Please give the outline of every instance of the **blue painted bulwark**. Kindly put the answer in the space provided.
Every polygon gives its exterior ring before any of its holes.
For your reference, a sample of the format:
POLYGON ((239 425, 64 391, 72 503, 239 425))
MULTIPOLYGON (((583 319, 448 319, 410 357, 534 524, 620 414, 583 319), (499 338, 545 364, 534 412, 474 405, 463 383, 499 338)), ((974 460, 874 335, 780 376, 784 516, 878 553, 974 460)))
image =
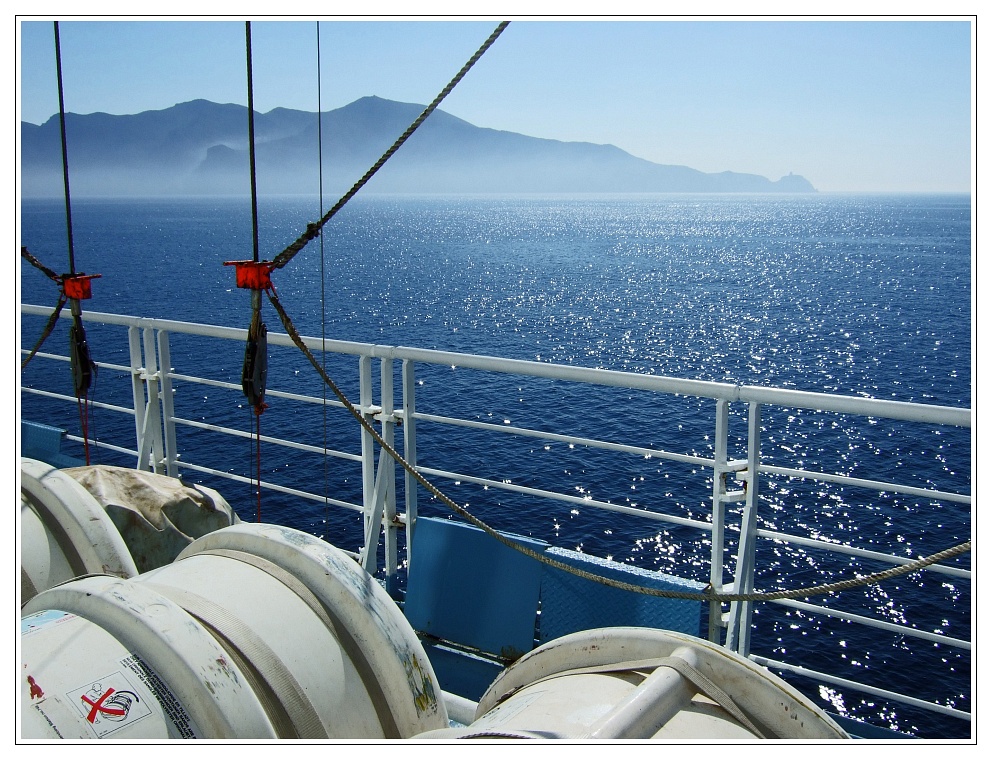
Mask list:
MULTIPOLYGON (((541 584, 541 606, 539 641, 543 643, 573 632, 603 627, 636 626, 656 628, 700 636, 703 602, 651 596, 615 588, 544 565, 541 584)), ((545 555, 563 563, 607 578, 645 587, 686 592, 701 592, 705 584, 631 566, 564 549, 553 547, 546 551, 545 555)))
POLYGON ((504 669, 504 662, 479 656, 466 651, 425 640, 422 645, 443 690, 476 702, 480 700, 486 691, 504 669))
POLYGON ((899 739, 904 740, 916 739, 912 735, 872 725, 850 718, 827 712, 828 716, 833 720, 850 735, 852 739, 883 740, 899 739))
POLYGON ((68 456, 61 452, 62 442, 66 434, 65 430, 47 425, 21 420, 21 456, 44 462, 58 468, 66 468, 80 466, 85 462, 68 456))
MULTIPOLYGON (((417 517, 405 605, 405 613, 414 630, 507 659, 514 659, 534 648, 535 624, 541 577, 541 563, 506 546, 477 528, 451 520, 417 517)), ((510 536, 515 541, 542 552, 548 544, 530 538, 510 536)))

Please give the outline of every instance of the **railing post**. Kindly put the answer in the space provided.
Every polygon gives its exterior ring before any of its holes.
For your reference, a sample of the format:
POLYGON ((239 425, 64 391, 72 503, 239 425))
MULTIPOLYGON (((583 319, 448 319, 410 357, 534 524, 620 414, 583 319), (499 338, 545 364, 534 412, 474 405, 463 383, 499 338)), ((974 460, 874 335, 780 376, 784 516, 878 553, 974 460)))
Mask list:
MULTIPOLYGON (((415 413, 416 409, 415 388, 415 366, 412 360, 404 359, 402 363, 404 458, 415 469, 417 465, 417 455, 415 413)), ((406 514, 406 540, 407 566, 409 567, 412 555, 413 534, 415 529, 418 507, 418 483, 410 473, 405 471, 404 491, 406 514)))
MULTIPOLYGON (((723 587, 723 553, 724 549, 726 478, 728 471, 727 461, 728 453, 728 430, 729 404, 728 400, 718 399, 716 403, 712 505, 711 551, 710 568, 710 587, 719 592, 723 587)), ((721 602, 711 602, 709 610, 708 639, 720 645, 723 625, 722 617, 723 611, 721 602)))
MULTIPOLYGON (((733 589, 734 594, 746 594, 754 591, 754 583, 758 495, 758 470, 760 463, 760 444, 761 410, 760 403, 751 401, 749 406, 747 470, 745 483, 746 491, 745 507, 742 516, 733 589)), ((731 602, 726 647, 746 657, 749 652, 751 619, 753 602, 731 602)))
POLYGON ((142 378, 145 382, 147 397, 145 420, 146 434, 146 441, 150 441, 150 459, 149 468, 157 473, 163 473, 164 451, 163 434, 160 415, 159 378, 156 355, 155 328, 148 327, 143 330, 143 336, 145 363, 145 371, 142 378))
MULTIPOLYGON (((384 501, 382 514, 384 527, 386 587, 390 593, 397 592, 397 535, 395 485, 395 474, 396 461, 384 450, 380 450, 379 457, 386 462, 380 469, 384 483, 377 486, 376 491, 382 494, 384 501)), ((383 357, 380 361, 380 382, 382 433, 383 438, 388 445, 394 448, 395 430, 393 381, 393 359, 383 357)))
MULTIPOLYGON (((374 438, 362 427, 361 434, 362 485, 363 522, 364 534, 367 544, 371 539, 370 526, 372 521, 375 505, 375 453, 374 438)), ((359 359, 359 371, 360 375, 359 408, 367 420, 371 417, 369 411, 373 403, 372 372, 371 374, 372 358, 363 354, 359 359)), ((376 546, 363 546, 363 555, 370 555, 373 569, 376 562, 376 546)), ((377 542, 378 534, 373 537, 377 542)))
POLYGON ((165 453, 164 462, 166 474, 171 477, 178 477, 178 462, 179 454, 177 450, 176 433, 174 418, 174 390, 171 384, 171 375, 172 371, 169 335, 167 331, 160 330, 157 337, 160 368, 160 387, 165 453))
POLYGON ((128 326, 129 357, 131 376, 132 393, 135 424, 135 447, 138 453, 137 469, 142 469, 142 452, 148 451, 145 445, 145 391, 141 375, 144 370, 144 363, 142 359, 142 347, 140 329, 136 326, 128 326))

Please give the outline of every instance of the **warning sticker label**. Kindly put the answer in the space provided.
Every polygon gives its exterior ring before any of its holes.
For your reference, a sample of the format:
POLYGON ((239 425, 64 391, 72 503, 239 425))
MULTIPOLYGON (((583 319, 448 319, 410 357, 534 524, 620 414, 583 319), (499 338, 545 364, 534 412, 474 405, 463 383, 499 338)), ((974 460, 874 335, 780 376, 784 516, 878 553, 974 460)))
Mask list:
POLYGON ((173 724, 175 732, 175 738, 198 738, 198 728, 182 704, 176 697, 166 683, 136 654, 132 655, 121 662, 124 667, 129 669, 154 696, 161 706, 167 717, 173 724))
POLYGON ((21 636, 29 635, 50 626, 57 625, 68 621, 75 618, 77 615, 57 610, 45 610, 21 618, 21 636))
POLYGON ((118 671, 107 675, 96 681, 66 694, 67 698, 81 713, 97 738, 103 738, 150 715, 152 711, 145 698, 139 696, 139 688, 123 673, 118 671))

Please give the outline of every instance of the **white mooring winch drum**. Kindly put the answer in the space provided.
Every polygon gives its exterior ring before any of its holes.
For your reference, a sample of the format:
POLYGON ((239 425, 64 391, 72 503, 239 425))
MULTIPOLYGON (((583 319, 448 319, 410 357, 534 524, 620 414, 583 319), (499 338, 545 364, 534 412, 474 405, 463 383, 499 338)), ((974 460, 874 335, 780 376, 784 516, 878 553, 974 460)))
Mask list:
POLYGON ((645 628, 606 628, 574 633, 550 642, 521 657, 495 680, 478 704, 475 718, 469 726, 428 731, 417 739, 529 739, 699 741, 749 741, 759 738, 804 739, 843 739, 849 736, 806 697, 767 670, 727 649, 698 638, 674 632, 645 628))
POLYGON ((114 523, 94 497, 74 479, 62 471, 46 463, 28 458, 21 458, 20 522, 21 526, 21 603, 25 602, 41 591, 81 575, 100 573, 126 578, 137 576, 138 571, 127 546, 114 523))
POLYGON ((21 662, 22 738, 27 739, 93 739, 132 740, 188 738, 233 739, 297 738, 363 739, 404 738, 449 725, 436 676, 414 632, 387 593, 346 554, 311 535, 279 526, 241 523, 198 538, 171 564, 128 580, 105 575, 80 578, 38 594, 22 609, 21 662))

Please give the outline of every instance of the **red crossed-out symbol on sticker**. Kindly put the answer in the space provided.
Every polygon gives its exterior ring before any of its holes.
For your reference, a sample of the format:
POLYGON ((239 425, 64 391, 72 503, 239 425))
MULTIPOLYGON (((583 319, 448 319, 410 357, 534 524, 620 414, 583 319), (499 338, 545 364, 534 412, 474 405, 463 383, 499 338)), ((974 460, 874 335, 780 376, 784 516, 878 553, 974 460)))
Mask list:
POLYGON ((91 707, 90 711, 87 717, 87 722, 94 723, 100 714, 118 717, 122 717, 127 714, 127 710, 121 707, 109 706, 105 706, 104 702, 116 691, 112 688, 110 688, 95 702, 85 695, 80 698, 91 707))

